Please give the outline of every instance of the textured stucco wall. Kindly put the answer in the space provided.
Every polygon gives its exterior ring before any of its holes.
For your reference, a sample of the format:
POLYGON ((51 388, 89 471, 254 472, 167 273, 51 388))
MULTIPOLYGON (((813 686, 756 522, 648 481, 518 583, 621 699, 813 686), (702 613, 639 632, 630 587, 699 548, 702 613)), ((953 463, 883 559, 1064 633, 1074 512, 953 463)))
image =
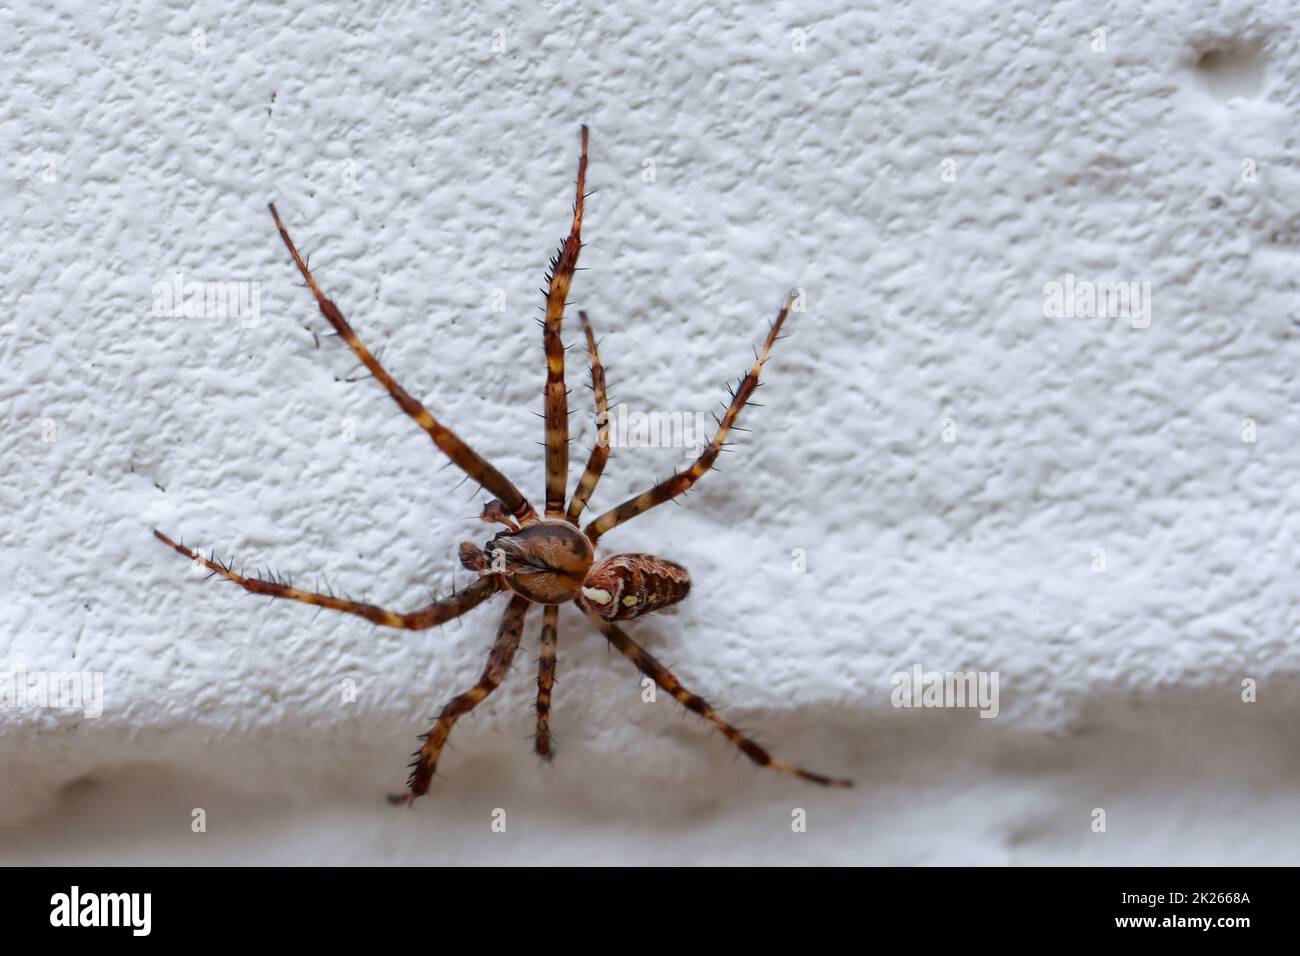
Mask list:
MULTIPOLYGON (((0 11, 0 137, 9 177, 0 199, 0 670, 103 672, 104 716, 22 707, 0 712, 0 861, 1296 862, 1300 826, 1300 657, 1295 578, 1300 430, 1296 399, 1300 56, 1289 3, 802 3, 720 12, 708 3, 385 8, 377 4, 122 3, 113 12, 57 2, 0 11), (148 534, 151 527, 405 608, 452 584, 457 541, 487 537, 473 496, 373 382, 362 380, 298 282, 264 207, 273 197, 329 292, 398 378, 537 500, 542 496, 538 283, 567 222, 579 123, 592 126, 588 244, 571 302, 588 309, 601 334, 613 395, 637 411, 713 409, 790 286, 807 290, 735 453, 689 497, 610 534, 609 548, 661 552, 693 570, 692 598, 633 634, 782 756, 859 779, 854 792, 822 792, 749 767, 715 733, 665 699, 644 704, 637 674, 566 608, 561 617, 556 763, 542 767, 529 751, 537 613, 511 681, 456 732, 433 796, 405 814, 383 805, 431 712, 478 675, 501 605, 436 632, 409 635, 204 583, 148 534), (890 675, 915 665, 999 672, 1001 714, 894 709, 890 675), (1066 276, 1151 283, 1151 321, 1044 317, 1044 284, 1066 276), (153 316, 155 283, 185 280, 258 282, 261 321, 153 316), (1258 702, 1241 702, 1242 679, 1257 680, 1258 702), (207 811, 207 833, 191 833, 192 809, 207 811)), ((619 449, 594 502, 609 507, 682 461, 673 449, 619 449)), ((580 449, 593 435, 579 345, 569 354, 580 449)))

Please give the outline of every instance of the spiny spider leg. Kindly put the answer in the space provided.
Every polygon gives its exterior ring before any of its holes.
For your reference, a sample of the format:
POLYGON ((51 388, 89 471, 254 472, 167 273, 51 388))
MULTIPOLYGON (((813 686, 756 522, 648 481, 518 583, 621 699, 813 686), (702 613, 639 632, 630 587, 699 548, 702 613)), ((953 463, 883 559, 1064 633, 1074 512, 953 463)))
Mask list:
POLYGON ((324 295, 295 246, 272 203, 269 207, 280 235, 295 263, 316 299, 321 312, 361 361, 386 389, 395 401, 431 438, 437 447, 469 476, 502 501, 514 516, 522 523, 529 523, 537 518, 533 507, 510 481, 462 440, 433 417, 429 411, 398 384, 359 339, 336 305, 324 295))
POLYGON ((506 675, 519 645, 526 612, 531 605, 527 599, 516 595, 506 607, 485 668, 477 684, 468 691, 452 699, 443 709, 432 729, 424 736, 421 748, 416 753, 406 791, 401 794, 389 795, 389 802, 396 804, 409 803, 427 792, 441 753, 456 721, 479 704, 499 685, 506 675))
POLYGON ((555 681, 558 635, 558 605, 548 605, 544 607, 537 684, 535 752, 547 761, 553 758, 549 728, 549 720, 552 691, 555 681))
POLYGON ((545 391, 546 485, 545 515, 549 518, 563 517, 568 474, 568 423, 567 390, 565 382, 565 354, 561 336, 565 303, 581 249, 580 235, 583 215, 588 139, 588 129, 584 124, 581 129, 581 151, 578 166, 576 196, 570 233, 552 260, 548 283, 543 337, 547 368, 545 391))
POLYGON ((594 545, 604 533, 658 505, 670 500, 688 490, 715 462, 730 430, 758 384, 760 374, 794 301, 792 293, 785 302, 751 368, 735 390, 730 404, 709 444, 698 458, 687 468, 660 482, 644 493, 627 500, 601 515, 586 526, 585 533, 594 545))
POLYGON ((592 387, 596 406, 597 440, 591 451, 587 465, 567 509, 566 520, 576 524, 599 480, 609 456, 609 421, 604 368, 600 360, 594 335, 585 311, 578 311, 586 335, 591 369, 592 387))
POLYGON ((276 581, 247 577, 233 571, 231 567, 209 559, 174 541, 155 529, 153 535, 172 549, 252 593, 293 600, 356 615, 380 625, 411 630, 428 629, 458 617, 482 603, 505 586, 498 576, 492 575, 480 578, 466 588, 430 605, 412 612, 399 613, 371 604, 291 587, 276 581))
POLYGON ((673 674, 648 652, 638 645, 616 625, 588 613, 587 615, 612 645, 633 662, 638 669, 688 709, 700 715, 717 727, 730 741, 755 763, 817 784, 838 787, 852 787, 852 780, 831 777, 811 772, 777 759, 726 721, 703 699, 684 688, 673 674))

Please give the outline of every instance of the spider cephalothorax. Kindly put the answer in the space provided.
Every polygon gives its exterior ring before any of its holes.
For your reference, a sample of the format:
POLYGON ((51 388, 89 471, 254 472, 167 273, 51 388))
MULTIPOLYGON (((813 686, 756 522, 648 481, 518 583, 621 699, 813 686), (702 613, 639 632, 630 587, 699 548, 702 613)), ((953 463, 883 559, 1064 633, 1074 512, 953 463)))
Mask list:
POLYGON ((358 337, 335 304, 323 294, 272 205, 271 211, 280 235, 326 320, 397 403, 466 475, 496 497, 483 508, 482 520, 506 526, 481 548, 467 541, 459 547, 460 563, 477 574, 470 586, 415 611, 404 613, 334 595, 298 589, 279 577, 252 577, 154 531, 164 544, 248 591, 346 612, 389 627, 422 631, 462 615, 502 591, 512 592, 480 681, 445 706, 417 752, 406 791, 390 799, 403 804, 426 792, 455 721, 485 699, 502 681, 519 646, 525 615, 534 603, 544 607, 538 677, 536 752, 549 760, 552 754, 549 715, 555 676, 559 605, 574 603, 614 646, 675 700, 712 723, 753 762, 821 785, 848 786, 850 782, 813 773, 779 760, 737 730, 632 639, 616 624, 673 605, 688 595, 691 584, 687 571, 678 564, 647 554, 616 554, 598 560, 594 554, 602 536, 622 523, 686 492, 714 463, 742 408, 746 406, 794 301, 789 297, 774 321, 751 369, 740 381, 710 443, 691 465, 580 527, 578 522, 608 460, 608 412, 604 373, 589 319, 580 311, 588 349, 599 437, 566 508, 569 438, 565 354, 561 336, 566 301, 581 247, 588 133, 584 125, 571 230, 552 262, 547 286, 543 340, 547 363, 545 390, 546 481, 544 514, 540 515, 514 484, 446 427, 394 380, 358 337))
MULTIPOLYGON (((540 519, 520 528, 499 532, 481 550, 467 541, 460 546, 461 565, 484 576, 500 575, 511 590, 535 603, 550 605, 567 603, 576 597, 593 561, 594 550, 590 541, 576 526, 562 519, 540 519)), ((490 504, 485 515, 494 507, 490 504)))
POLYGON ((520 528, 505 515, 501 501, 494 500, 483 509, 483 521, 505 523, 510 530, 498 533, 481 549, 467 541, 459 546, 461 565, 483 576, 502 575, 508 587, 532 602, 549 605, 576 601, 583 610, 606 621, 625 620, 671 606, 686 597, 690 588, 690 576, 683 566, 649 554, 618 554, 593 563, 594 545, 576 525, 561 519, 540 519, 520 528))

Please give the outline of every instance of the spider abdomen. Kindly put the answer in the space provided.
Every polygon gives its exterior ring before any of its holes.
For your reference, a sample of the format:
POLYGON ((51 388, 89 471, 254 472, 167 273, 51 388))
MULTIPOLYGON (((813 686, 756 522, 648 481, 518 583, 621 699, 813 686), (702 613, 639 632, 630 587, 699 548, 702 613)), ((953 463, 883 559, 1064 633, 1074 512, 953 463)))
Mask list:
POLYGON ((648 554, 619 554, 601 560, 592 565, 583 582, 579 599, 582 606, 605 620, 614 621, 630 619, 675 604, 687 596, 691 584, 689 574, 682 565, 648 554))

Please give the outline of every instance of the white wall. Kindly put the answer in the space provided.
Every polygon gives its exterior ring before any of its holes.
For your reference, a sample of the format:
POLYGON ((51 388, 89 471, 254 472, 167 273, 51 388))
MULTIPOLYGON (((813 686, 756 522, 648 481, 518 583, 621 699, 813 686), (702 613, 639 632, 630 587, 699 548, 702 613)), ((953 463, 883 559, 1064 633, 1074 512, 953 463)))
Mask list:
MULTIPOLYGON (((1300 56, 1288 3, 987 3, 794 3, 717 14, 709 4, 453 8, 386 13, 380 4, 123 4, 114 15, 64 2, 18 7, 0 28, 0 144, 9 160, 0 249, 0 670, 103 672, 104 716, 15 707, 0 716, 0 861, 589 862, 1296 862, 1300 674, 1294 568, 1300 504, 1296 392, 1300 56), (608 536, 609 549, 654 551, 687 564, 696 583, 687 603, 632 630, 685 680, 786 758, 859 779, 853 792, 823 792, 750 767, 719 736, 664 698, 647 705, 634 670, 567 609, 562 616, 554 766, 529 752, 537 613, 511 682, 457 730, 432 796, 405 814, 383 805, 430 714, 478 675, 501 605, 429 634, 398 633, 200 581, 149 534, 150 527, 407 609, 452 583, 458 541, 486 538, 473 495, 372 381, 342 382, 356 367, 302 289, 264 208, 274 198, 321 281, 402 382, 539 501, 543 488, 538 284, 567 223, 580 122, 592 127, 587 245, 572 298, 599 327, 613 394, 632 410, 709 411, 741 371, 787 288, 807 290, 734 453, 681 507, 665 506, 608 536), (1001 714, 894 709, 890 675, 916 665, 999 673, 1001 714), (1151 283, 1151 320, 1044 316, 1044 285, 1065 276, 1151 283), (154 317, 154 285, 184 279, 259 283, 260 321, 154 317), (207 834, 190 832, 194 807, 207 811, 207 834), (1258 702, 1241 702, 1242 679, 1257 680, 1258 702), (808 832, 791 833, 793 809, 807 810, 808 832), (794 548, 806 549, 808 574, 791 572, 794 548)), ((594 504, 607 508, 682 462, 677 449, 617 450, 594 504)), ((578 330, 569 325, 577 449, 593 436, 578 330)))

